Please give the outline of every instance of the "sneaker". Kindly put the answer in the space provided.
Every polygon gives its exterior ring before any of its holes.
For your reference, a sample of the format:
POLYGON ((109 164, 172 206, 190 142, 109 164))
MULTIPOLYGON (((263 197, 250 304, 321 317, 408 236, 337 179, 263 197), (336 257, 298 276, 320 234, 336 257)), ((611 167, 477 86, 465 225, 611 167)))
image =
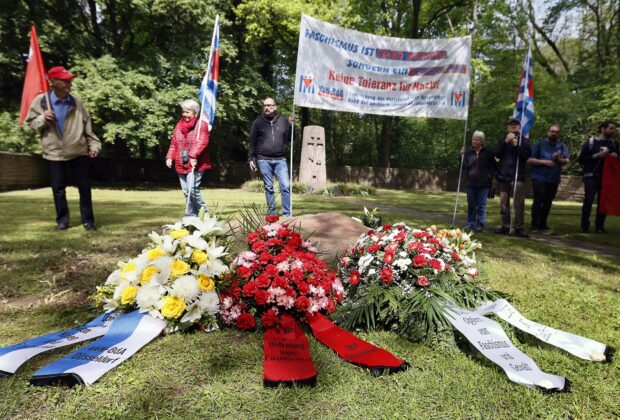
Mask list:
POLYGON ((508 234, 510 229, 507 227, 501 227, 494 230, 494 233, 499 234, 508 234))
POLYGON ((514 236, 526 238, 530 236, 529 235, 528 232, 523 229, 516 229, 514 233, 514 236))
POLYGON ((482 232, 484 230, 483 226, 475 226, 474 229, 475 232, 482 232))
POLYGON ((596 233, 603 234, 601 233, 606 233, 606 230, 603 228, 597 228, 596 231, 596 233))

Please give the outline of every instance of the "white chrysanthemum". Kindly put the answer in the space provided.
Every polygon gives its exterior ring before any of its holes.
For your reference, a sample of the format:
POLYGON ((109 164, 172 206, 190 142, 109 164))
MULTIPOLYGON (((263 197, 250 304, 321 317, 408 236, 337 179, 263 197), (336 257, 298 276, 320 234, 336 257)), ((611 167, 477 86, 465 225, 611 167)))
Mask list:
POLYGON ((405 270, 411 265, 412 261, 411 259, 407 258, 402 258, 395 261, 394 260, 394 265, 398 267, 399 267, 400 270, 405 270))
POLYGON ((136 302, 140 312, 142 313, 146 312, 150 312, 154 310, 159 311, 163 304, 161 297, 164 292, 164 288, 159 285, 149 283, 148 285, 141 287, 138 291, 136 295, 136 302))
POLYGON ((372 254, 365 254, 359 259, 358 264, 359 271, 361 274, 372 261, 374 257, 372 254))
POLYGON ((190 275, 185 275, 178 278, 174 283, 171 288, 171 294, 183 298, 186 302, 194 300, 200 292, 197 280, 194 276, 190 275))
POLYGON ((220 303, 218 294, 215 292, 203 292, 199 297, 195 303, 200 309, 201 313, 206 313, 210 315, 214 315, 219 312, 219 305, 220 303))
POLYGON ((118 308, 119 306, 119 301, 115 299, 105 299, 103 300, 104 304, 103 308, 106 312, 109 311, 114 310, 118 308))

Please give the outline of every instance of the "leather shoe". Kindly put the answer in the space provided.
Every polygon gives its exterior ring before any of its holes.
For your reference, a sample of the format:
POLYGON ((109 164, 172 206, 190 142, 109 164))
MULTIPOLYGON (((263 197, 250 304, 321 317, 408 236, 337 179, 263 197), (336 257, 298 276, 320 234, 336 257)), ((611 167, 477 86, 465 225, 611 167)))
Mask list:
POLYGON ((56 230, 58 231, 67 230, 69 226, 69 224, 67 223, 59 223, 58 225, 57 223, 56 230))
POLYGON ((97 229, 94 223, 84 223, 83 226, 86 230, 93 231, 97 229))
POLYGON ((526 238, 529 237, 528 233, 523 229, 516 229, 514 232, 514 236, 526 238))

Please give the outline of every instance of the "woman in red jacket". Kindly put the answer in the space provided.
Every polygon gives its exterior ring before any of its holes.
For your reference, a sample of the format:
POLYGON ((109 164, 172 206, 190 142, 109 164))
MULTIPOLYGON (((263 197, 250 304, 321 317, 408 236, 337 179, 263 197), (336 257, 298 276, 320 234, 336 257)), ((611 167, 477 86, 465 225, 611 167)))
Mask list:
POLYGON ((207 148, 209 140, 208 124, 205 120, 199 122, 200 105, 194 100, 189 99, 181 102, 182 116, 176 125, 172 136, 169 149, 166 158, 166 165, 171 169, 174 162, 174 169, 178 174, 180 182, 186 201, 189 193, 190 198, 187 212, 187 216, 197 216, 202 207, 208 213, 208 209, 199 189, 204 171, 212 168, 207 148), (189 173, 193 171, 193 183, 190 176, 191 186, 187 182, 189 173))

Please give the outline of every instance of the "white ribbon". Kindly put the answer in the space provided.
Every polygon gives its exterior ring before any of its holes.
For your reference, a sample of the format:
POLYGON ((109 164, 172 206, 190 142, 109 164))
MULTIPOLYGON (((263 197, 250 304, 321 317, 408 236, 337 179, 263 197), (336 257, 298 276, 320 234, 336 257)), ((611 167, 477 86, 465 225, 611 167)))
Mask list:
POLYGON ((491 313, 495 314, 518 329, 530 334, 544 342, 562 349, 582 359, 596 361, 606 361, 607 346, 603 343, 563 331, 531 321, 526 318, 515 308, 507 301, 502 298, 493 302, 486 302, 473 310, 476 314, 485 315, 491 313))
POLYGON ((514 346, 502 328, 498 323, 475 312, 466 310, 455 306, 449 307, 448 319, 451 324, 469 340, 471 344, 479 350, 483 355, 503 369, 510 380, 528 387, 539 387, 549 390, 561 390, 565 388, 566 381, 565 377, 548 374, 540 370, 534 361, 514 346))

